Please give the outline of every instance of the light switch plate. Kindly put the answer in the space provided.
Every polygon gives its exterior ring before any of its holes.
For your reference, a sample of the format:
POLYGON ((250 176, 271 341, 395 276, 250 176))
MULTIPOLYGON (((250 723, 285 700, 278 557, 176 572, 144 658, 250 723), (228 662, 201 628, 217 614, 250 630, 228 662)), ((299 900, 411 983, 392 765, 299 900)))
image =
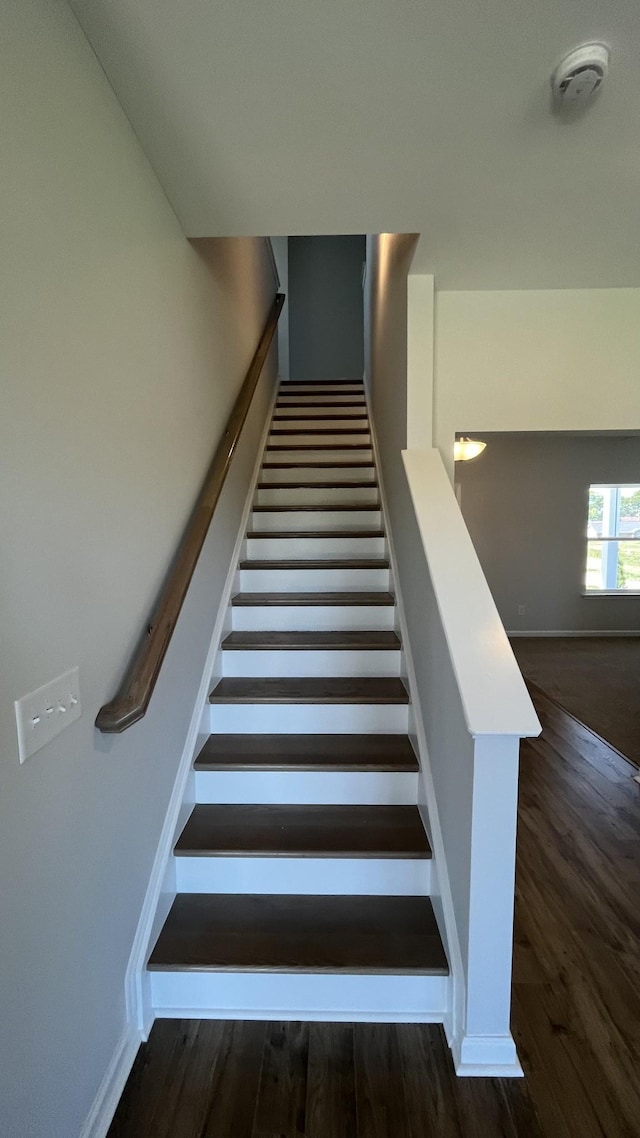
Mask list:
POLYGON ((16 717, 20 764, 34 754, 81 716, 81 706, 79 684, 79 669, 76 667, 31 693, 24 696, 14 703, 16 717))

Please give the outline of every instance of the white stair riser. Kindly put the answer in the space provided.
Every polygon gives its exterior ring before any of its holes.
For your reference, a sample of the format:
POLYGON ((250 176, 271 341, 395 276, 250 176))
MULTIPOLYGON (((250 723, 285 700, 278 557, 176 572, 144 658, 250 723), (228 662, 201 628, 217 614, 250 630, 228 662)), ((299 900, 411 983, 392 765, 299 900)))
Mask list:
POLYGON ((347 401, 351 402, 356 400, 367 404, 364 389, 361 385, 360 388, 354 391, 336 388, 332 392, 313 393, 309 396, 300 393, 296 394, 284 387, 280 388, 277 398, 277 407, 284 403, 291 403, 305 405, 319 401, 326 402, 333 404, 347 401))
POLYGON ((262 488, 257 490, 256 501, 258 505, 271 505, 294 504, 306 505, 325 504, 329 507, 334 504, 349 503, 376 504, 379 500, 379 488, 375 485, 368 487, 349 486, 339 487, 324 487, 311 485, 302 487, 292 486, 287 486, 279 488, 262 488))
POLYGON ((272 445, 280 449, 271 449, 265 453, 265 461, 284 462, 290 462, 318 461, 330 464, 337 461, 355 461, 372 462, 372 448, 359 441, 355 448, 342 449, 338 446, 333 446, 329 449, 320 449, 307 441, 301 449, 290 449, 290 439, 285 442, 280 442, 272 445))
POLYGON ((310 395, 314 397, 323 396, 343 395, 348 394, 362 397, 364 393, 364 384, 359 382, 339 384, 330 382, 304 383, 291 381, 279 386, 278 398, 292 395, 305 397, 310 395))
POLYGON ((338 1022, 441 1022, 447 1009, 450 983, 448 977, 428 976, 307 973, 242 972, 152 971, 150 975, 151 999, 157 1017, 184 1018, 294 1020, 338 1022))
POLYGON ((250 522, 250 531, 268 531, 277 534, 293 530, 335 530, 356 528, 363 529, 374 529, 382 527, 381 509, 347 510, 336 510, 322 510, 252 511, 250 522))
POLYGON ((328 419, 317 416, 308 417, 301 415, 287 416, 286 420, 280 419, 272 421, 271 431, 286 429, 293 431, 305 432, 310 429, 326 429, 334 431, 345 428, 360 429, 369 429, 368 416, 361 414, 328 419))
POLYGON ((175 857, 177 891, 183 893, 362 895, 379 895, 428 896, 430 889, 430 860, 412 858, 305 857, 215 856, 175 857))
POLYGON ((223 675, 231 677, 310 677, 399 676, 401 668, 401 650, 262 650, 222 650, 222 661, 223 675))
POLYGON ((389 569, 376 568, 360 569, 339 568, 323 569, 264 569, 244 569, 240 571, 240 587, 243 592, 318 591, 351 591, 388 590, 390 575, 389 569))
POLYGON ((341 704, 337 705, 315 704, 229 704, 210 704, 210 733, 217 733, 348 733, 399 733, 408 731, 408 710, 405 704, 341 704))
POLYGON ((375 469, 371 466, 351 467, 336 467, 326 463, 323 467, 309 466, 304 466, 289 468, 284 467, 276 468, 262 468, 260 475, 260 481, 265 482, 316 482, 337 481, 346 482, 376 479, 375 469))
POLYGON ((384 558, 386 547, 384 537, 369 538, 359 537, 341 538, 337 537, 325 538, 288 538, 275 536, 267 538, 247 538, 247 559, 267 560, 365 558, 384 558))
POLYGON ((232 606, 232 627, 234 631, 295 631, 390 630, 394 628, 394 608, 390 605, 359 606, 355 605, 310 605, 256 606, 232 606))
POLYGON ((373 772, 331 770, 325 771, 197 771, 195 777, 195 802, 202 804, 238 804, 345 805, 415 805, 417 799, 418 775, 411 772, 373 772))
POLYGON ((313 434, 292 430, 282 434, 270 435, 268 441, 269 445, 288 446, 301 444, 306 446, 321 445, 331 445, 337 448, 341 446, 357 445, 365 448, 370 446, 371 442, 369 433, 363 434, 313 434))
MULTIPOLYGON (((305 406, 303 401, 297 403, 293 402, 278 403, 275 408, 274 415, 278 417, 275 422, 282 422, 280 416, 285 416, 289 419, 300 419, 318 421, 324 419, 329 415, 341 415, 350 421, 356 418, 367 417, 368 411, 365 403, 361 402, 356 406, 334 404, 330 406, 305 406)), ((350 404, 355 400, 349 400, 350 404)))

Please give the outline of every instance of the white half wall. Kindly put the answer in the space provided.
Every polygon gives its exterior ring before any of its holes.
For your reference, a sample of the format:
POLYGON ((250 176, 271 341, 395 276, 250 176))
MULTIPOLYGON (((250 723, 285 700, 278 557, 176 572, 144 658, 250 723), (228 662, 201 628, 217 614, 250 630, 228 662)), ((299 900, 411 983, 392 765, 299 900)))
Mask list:
POLYGON ((469 292, 437 292, 435 308, 435 440, 451 472, 454 432, 495 431, 616 430, 640 427, 640 288, 469 292))
POLYGON ((187 241, 87 41, 64 0, 24 0, 3 7, 0 66, 4 134, 0 196, 2 243, 0 274, 2 409, 0 416, 0 493, 2 649, 0 656, 0 866, 2 987, 0 1021, 0 1134, 18 1138, 69 1138, 98 1133, 100 1102, 112 1103, 135 1044, 125 1029, 125 970, 197 692, 275 374, 275 352, 265 370, 216 519, 146 717, 122 736, 102 737, 93 727, 96 711, 113 695, 133 645, 139 637, 259 338, 275 289, 263 239, 187 241), (83 718, 20 766, 12 701, 76 664, 79 668, 83 718))

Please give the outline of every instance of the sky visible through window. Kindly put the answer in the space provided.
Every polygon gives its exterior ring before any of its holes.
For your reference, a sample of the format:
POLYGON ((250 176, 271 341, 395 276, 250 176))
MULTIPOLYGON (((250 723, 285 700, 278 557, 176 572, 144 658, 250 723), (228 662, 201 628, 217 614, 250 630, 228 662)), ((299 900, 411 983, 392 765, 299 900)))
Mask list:
POLYGON ((640 485, 592 485, 589 489, 589 503, 587 529, 586 586, 587 591, 623 592, 640 590, 640 485))

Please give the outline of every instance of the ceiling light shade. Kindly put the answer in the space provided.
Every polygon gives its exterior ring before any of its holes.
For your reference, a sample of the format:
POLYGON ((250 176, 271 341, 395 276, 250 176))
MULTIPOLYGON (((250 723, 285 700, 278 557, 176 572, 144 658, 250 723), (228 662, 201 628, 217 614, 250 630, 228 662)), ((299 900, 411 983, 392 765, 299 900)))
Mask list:
POLYGON ((454 461, 467 461, 475 458, 483 452, 486 446, 485 442, 466 437, 462 437, 454 441, 454 461))

